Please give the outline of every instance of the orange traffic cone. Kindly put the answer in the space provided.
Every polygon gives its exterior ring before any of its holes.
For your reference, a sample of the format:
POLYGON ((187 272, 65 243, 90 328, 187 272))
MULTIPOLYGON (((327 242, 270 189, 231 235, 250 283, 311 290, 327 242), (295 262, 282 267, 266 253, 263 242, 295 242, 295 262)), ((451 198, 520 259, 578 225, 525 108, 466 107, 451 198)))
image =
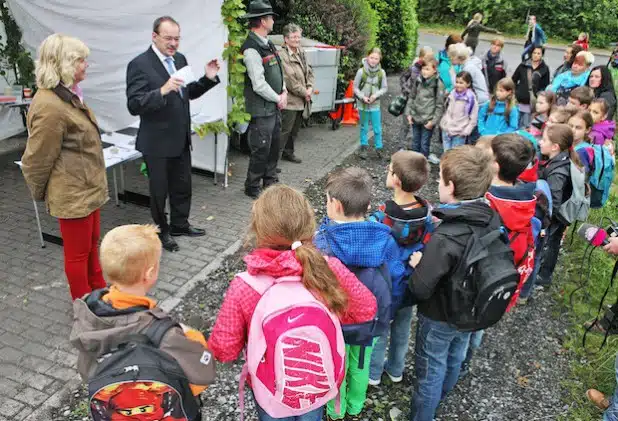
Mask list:
MULTIPOLYGON (((359 113, 355 106, 355 102, 353 102, 343 104, 343 115, 342 124, 347 125, 357 125, 360 119, 359 113)), ((354 98, 354 84, 351 79, 345 93, 345 98, 354 98)))

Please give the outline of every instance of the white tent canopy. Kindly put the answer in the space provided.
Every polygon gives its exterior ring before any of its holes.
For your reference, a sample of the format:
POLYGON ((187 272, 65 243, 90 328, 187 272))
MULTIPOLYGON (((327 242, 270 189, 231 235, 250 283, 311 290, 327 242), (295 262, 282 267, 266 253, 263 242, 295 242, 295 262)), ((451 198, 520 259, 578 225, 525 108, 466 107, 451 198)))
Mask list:
POLYGON ((180 51, 184 54, 198 77, 204 74, 204 65, 213 58, 219 58, 223 65, 220 74, 221 84, 191 104, 191 115, 200 114, 203 119, 225 118, 227 113, 227 69, 222 60, 222 53, 228 36, 220 14, 222 0, 103 0, 95 1, 73 0, 8 0, 10 11, 23 32, 23 41, 35 51, 46 36, 56 32, 74 36, 85 42, 91 50, 87 79, 79 85, 83 88, 86 103, 93 109, 102 128, 107 131, 120 130, 137 120, 126 111, 126 69, 128 62, 151 45, 152 22, 159 16, 170 15, 179 22, 181 29, 180 51))

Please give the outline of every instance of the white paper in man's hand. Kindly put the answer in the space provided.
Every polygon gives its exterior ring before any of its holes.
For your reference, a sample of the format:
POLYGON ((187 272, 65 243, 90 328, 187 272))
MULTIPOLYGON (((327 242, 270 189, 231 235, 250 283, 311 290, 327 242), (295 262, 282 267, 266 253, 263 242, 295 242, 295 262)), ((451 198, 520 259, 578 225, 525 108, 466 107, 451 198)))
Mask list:
POLYGON ((184 84, 182 85, 185 87, 189 84, 193 82, 197 81, 197 79, 190 66, 186 66, 178 70, 173 74, 170 76, 178 78, 183 80, 184 84))

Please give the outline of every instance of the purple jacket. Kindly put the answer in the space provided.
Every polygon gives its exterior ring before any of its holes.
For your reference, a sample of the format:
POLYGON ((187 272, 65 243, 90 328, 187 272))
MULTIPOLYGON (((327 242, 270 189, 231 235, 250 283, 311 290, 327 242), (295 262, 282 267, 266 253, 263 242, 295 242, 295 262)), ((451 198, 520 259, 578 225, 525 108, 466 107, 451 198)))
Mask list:
POLYGON ((605 120, 594 124, 589 135, 590 140, 597 145, 603 145, 606 140, 614 137, 616 126, 614 120, 605 120))

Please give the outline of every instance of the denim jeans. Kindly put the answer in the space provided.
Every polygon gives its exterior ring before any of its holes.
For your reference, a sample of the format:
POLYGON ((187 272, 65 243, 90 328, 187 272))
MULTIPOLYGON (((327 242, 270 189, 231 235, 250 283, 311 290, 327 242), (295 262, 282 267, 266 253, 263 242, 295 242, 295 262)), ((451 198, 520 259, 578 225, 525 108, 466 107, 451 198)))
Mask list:
POLYGON ((465 145, 466 143, 467 137, 465 136, 449 136, 444 130, 442 133, 442 140, 444 151, 446 151, 453 148, 458 146, 465 145))
POLYGON ((360 140, 361 146, 368 146, 368 140, 369 124, 371 123, 373 129, 374 135, 374 144, 376 149, 380 149, 383 147, 382 138, 381 115, 381 111, 378 109, 371 111, 359 111, 360 115, 360 140))
POLYGON ((426 129, 423 124, 413 124, 412 131, 413 135, 412 144, 412 149, 413 151, 422 153, 427 159, 430 153, 430 146, 431 138, 433 134, 433 128, 430 130, 426 129))
POLYGON ((552 277, 558 258, 561 245, 562 236, 567 227, 560 221, 553 219, 547 231, 548 231, 546 243, 541 260, 538 276, 541 278, 541 282, 545 285, 551 284, 552 277))
POLYGON ((409 346, 409 342, 414 306, 401 308, 395 312, 394 318, 390 325, 390 329, 385 332, 383 336, 379 337, 373 349, 372 353, 370 371, 370 379, 379 381, 385 369, 392 377, 399 377, 403 375, 406 354, 409 346), (387 344, 389 345, 388 359, 385 360, 387 344), (389 337, 390 332, 390 342, 388 341, 389 337))
POLYGON ((280 418, 274 418, 269 415, 256 403, 256 407, 258 414, 258 420, 261 421, 321 421, 323 416, 324 406, 307 413, 299 416, 295 416, 280 418))
POLYGON ((615 366, 616 381, 617 385, 613 395, 610 399, 610 405, 604 413, 603 417, 603 421, 618 421, 618 354, 617 354, 615 366))
POLYGON ((415 367, 416 375, 416 381, 411 404, 410 421, 432 421, 440 402, 453 388, 458 381, 461 365, 465 357, 470 337, 470 333, 461 332, 446 323, 432 320, 419 313, 416 337, 415 367))
POLYGON ((531 113, 523 112, 520 109, 519 114, 519 128, 522 129, 526 129, 530 126, 531 122, 531 113))
POLYGON ((473 357, 475 351, 479 349, 484 335, 484 330, 479 330, 471 333, 470 338, 469 345, 467 350, 465 359, 463 363, 469 364, 473 357))
POLYGON ((526 282, 523 286, 520 293, 520 298, 528 298, 531 294, 536 283, 536 279, 540 268, 541 262, 541 258, 546 241, 546 237, 539 236, 536 242, 535 249, 535 255, 534 266, 533 271, 526 282))

